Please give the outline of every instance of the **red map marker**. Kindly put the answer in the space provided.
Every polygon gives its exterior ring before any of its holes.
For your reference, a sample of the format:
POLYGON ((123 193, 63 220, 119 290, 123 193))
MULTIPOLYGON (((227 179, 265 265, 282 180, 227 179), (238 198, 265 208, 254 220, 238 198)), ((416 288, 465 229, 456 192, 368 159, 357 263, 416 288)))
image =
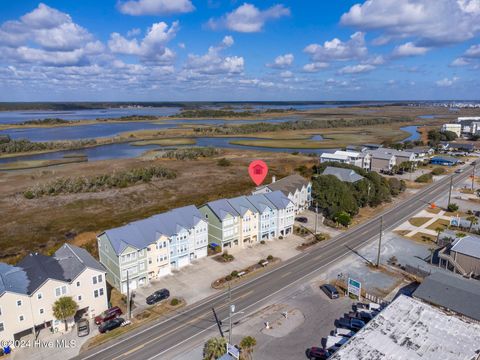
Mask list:
POLYGON ((268 172, 268 167, 264 161, 260 160, 255 160, 250 163, 248 171, 250 176, 254 183, 258 186, 263 182, 268 172))

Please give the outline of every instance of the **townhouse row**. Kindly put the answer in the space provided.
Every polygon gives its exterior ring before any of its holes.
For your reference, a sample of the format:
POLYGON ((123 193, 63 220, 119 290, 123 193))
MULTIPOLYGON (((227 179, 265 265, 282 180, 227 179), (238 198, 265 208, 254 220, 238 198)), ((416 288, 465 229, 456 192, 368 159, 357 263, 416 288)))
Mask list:
POLYGON ((295 214, 307 208, 311 202, 311 183, 299 175, 293 175, 277 181, 273 179, 272 184, 257 188, 252 195, 213 201, 197 208, 193 205, 179 208, 113 229, 107 230, 97 236, 100 261, 106 269, 108 282, 123 293, 127 293, 127 282, 129 291, 147 285, 152 279, 157 279, 189 264, 194 260, 207 256, 209 244, 215 244, 223 250, 248 246, 264 240, 270 240, 280 236, 286 236, 292 232, 295 214))
POLYGON ((43 329, 49 329, 54 332, 66 330, 64 321, 55 318, 52 307, 59 298, 67 296, 72 298, 77 304, 77 310, 75 315, 66 321, 68 330, 74 325, 75 319, 85 316, 92 318, 108 308, 106 277, 106 272, 102 265, 93 258, 86 250, 65 243, 52 257, 36 253, 27 256, 14 266, 0 262, 0 338, 5 344, 9 344, 27 335, 38 332, 43 329))

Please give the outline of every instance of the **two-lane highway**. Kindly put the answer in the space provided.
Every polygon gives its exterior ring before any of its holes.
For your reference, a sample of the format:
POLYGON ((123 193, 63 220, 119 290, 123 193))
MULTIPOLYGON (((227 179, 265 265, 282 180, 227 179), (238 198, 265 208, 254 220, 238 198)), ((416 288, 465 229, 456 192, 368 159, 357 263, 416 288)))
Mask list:
MULTIPOLYGON (((411 197, 387 210, 368 221, 351 229, 337 237, 311 248, 308 252, 300 254, 263 274, 231 289, 232 301, 236 304, 236 308, 246 314, 256 311, 273 296, 286 288, 316 275, 323 269, 332 263, 336 262, 377 238, 379 233, 379 220, 382 215, 384 230, 392 229, 438 198, 447 194, 450 184, 450 176, 445 178, 421 190, 411 197)), ((93 349, 81 354, 77 359, 93 359, 97 360, 116 359, 165 359, 165 353, 188 341, 194 341, 196 337, 208 331, 214 331, 216 327, 211 309, 215 307, 220 319, 228 319, 228 297, 225 291, 195 304, 189 305, 175 314, 151 324, 141 327, 98 348, 93 349)), ((468 167, 463 173, 452 175, 454 184, 467 178, 472 172, 472 168, 468 167)))

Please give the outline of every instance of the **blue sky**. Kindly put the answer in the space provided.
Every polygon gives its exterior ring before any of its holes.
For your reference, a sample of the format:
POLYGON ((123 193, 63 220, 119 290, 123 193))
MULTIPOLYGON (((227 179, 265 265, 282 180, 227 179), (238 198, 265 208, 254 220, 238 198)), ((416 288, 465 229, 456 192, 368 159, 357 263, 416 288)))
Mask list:
POLYGON ((123 100, 166 101, 183 100, 370 100, 479 99, 480 41, 480 0, 357 0, 313 1, 155 0, 10 1, 2 0, 0 7, 0 101, 50 101, 123 100))

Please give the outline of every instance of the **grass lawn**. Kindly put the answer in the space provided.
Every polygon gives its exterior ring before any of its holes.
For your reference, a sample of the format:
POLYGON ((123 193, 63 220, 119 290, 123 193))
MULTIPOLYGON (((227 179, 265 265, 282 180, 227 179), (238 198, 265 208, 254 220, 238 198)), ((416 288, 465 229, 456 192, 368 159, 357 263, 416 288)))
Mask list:
POLYGON ((75 163, 84 162, 88 161, 87 157, 69 157, 64 159, 52 160, 38 160, 22 161, 18 161, 10 163, 0 164, 0 171, 16 170, 20 170, 33 169, 54 166, 58 165, 75 163))
POLYGON ((195 139, 187 138, 165 138, 161 139, 147 140, 132 142, 131 145, 136 146, 153 145, 166 146, 187 145, 192 145, 196 144, 196 140, 195 139))
POLYGON ((431 235, 419 232, 417 232, 417 233, 410 237, 409 238, 419 242, 436 242, 436 236, 431 235))
POLYGON ((424 224, 428 221, 432 219, 428 217, 414 217, 409 220, 410 224, 411 224, 418 227, 423 225, 424 224))
POLYGON ((438 228, 446 229, 450 224, 451 223, 447 220, 443 219, 439 219, 433 223, 426 228, 429 229, 436 231, 437 227, 438 228))
POLYGON ((433 214, 437 214, 441 212, 439 211, 442 211, 442 209, 438 207, 432 208, 430 207, 426 209, 426 211, 433 214))

